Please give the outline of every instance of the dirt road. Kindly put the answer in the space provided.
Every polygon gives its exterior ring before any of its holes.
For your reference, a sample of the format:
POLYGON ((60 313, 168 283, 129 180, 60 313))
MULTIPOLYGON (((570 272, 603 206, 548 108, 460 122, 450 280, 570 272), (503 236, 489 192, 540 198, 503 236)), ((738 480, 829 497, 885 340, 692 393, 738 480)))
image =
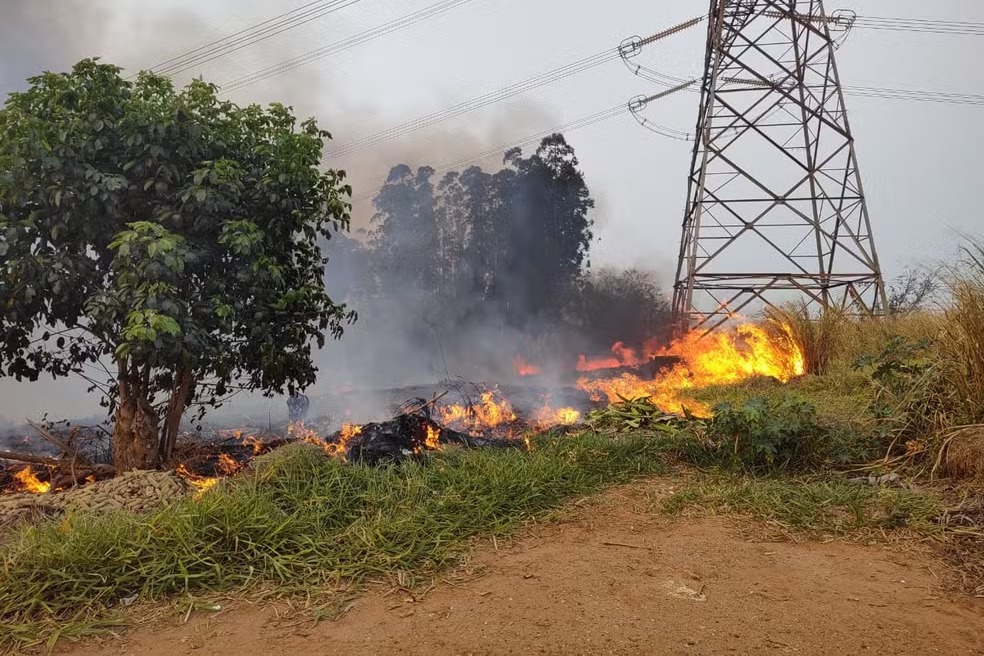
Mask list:
POLYGON ((138 628, 123 639, 59 650, 71 654, 199 654, 244 656, 282 654, 706 654, 788 653, 805 654, 984 654, 984 600, 949 597, 941 591, 942 564, 923 553, 835 542, 763 541, 738 532, 745 520, 717 518, 669 518, 650 512, 645 493, 670 482, 653 482, 615 490, 579 506, 562 522, 539 526, 517 540, 478 548, 469 564, 419 599, 383 588, 368 592, 338 621, 317 624, 298 618, 278 620, 271 607, 233 606, 219 613, 193 616, 188 623, 138 628))

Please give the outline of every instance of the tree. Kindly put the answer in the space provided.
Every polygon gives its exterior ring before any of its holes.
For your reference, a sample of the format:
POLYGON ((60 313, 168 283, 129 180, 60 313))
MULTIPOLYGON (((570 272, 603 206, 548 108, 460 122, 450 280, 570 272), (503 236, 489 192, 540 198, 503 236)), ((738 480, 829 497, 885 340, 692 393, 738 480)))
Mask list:
POLYGON ((573 149, 561 134, 554 134, 543 139, 535 154, 524 160, 518 147, 506 153, 506 161, 517 173, 518 179, 499 191, 500 198, 511 196, 510 259, 506 268, 508 272, 508 295, 512 308, 510 313, 523 317, 538 316, 558 321, 565 305, 569 303, 583 272, 592 236, 591 228, 593 223, 588 214, 594 205, 573 149))
POLYGON ((421 166, 415 173, 409 166, 399 165, 392 168, 386 182, 373 201, 376 211, 371 220, 373 227, 371 238, 372 252, 380 275, 399 287, 392 292, 405 296, 408 282, 416 288, 412 291, 436 296, 439 277, 435 259, 438 253, 438 231, 435 211, 434 192, 431 180, 435 169, 421 166))
POLYGON ((913 269, 906 269, 888 289, 888 310, 891 315, 907 314, 922 309, 926 304, 934 299, 940 290, 939 272, 913 269))
POLYGON ((671 325, 671 311, 668 301, 660 289, 655 274, 644 270, 632 269, 623 271, 610 268, 595 269, 584 279, 572 313, 577 323, 577 335, 593 345, 608 346, 620 340, 630 345, 641 346, 651 339, 666 339, 671 325))
POLYGON ((114 455, 117 471, 156 467, 170 458, 181 417, 194 404, 203 410, 219 401, 234 386, 271 395, 302 390, 316 380, 311 345, 324 346, 326 332, 337 338, 354 315, 332 301, 324 289, 324 258, 318 241, 349 225, 348 189, 342 171, 319 171, 324 141, 331 137, 311 119, 298 124, 290 109, 281 105, 240 107, 218 98, 216 87, 199 80, 177 93, 167 78, 142 72, 134 82, 123 80, 117 67, 85 59, 64 75, 50 73, 31 79, 28 91, 11 95, 0 113, 0 299, 0 374, 33 381, 43 374, 88 376, 89 368, 109 360, 114 366, 104 402, 115 416, 114 455))
POLYGON ((438 186, 439 198, 435 212, 438 245, 437 258, 441 282, 441 296, 444 303, 452 304, 456 302, 463 284, 462 270, 465 250, 469 240, 470 218, 465 200, 467 192, 461 182, 461 174, 453 171, 446 174, 438 186))

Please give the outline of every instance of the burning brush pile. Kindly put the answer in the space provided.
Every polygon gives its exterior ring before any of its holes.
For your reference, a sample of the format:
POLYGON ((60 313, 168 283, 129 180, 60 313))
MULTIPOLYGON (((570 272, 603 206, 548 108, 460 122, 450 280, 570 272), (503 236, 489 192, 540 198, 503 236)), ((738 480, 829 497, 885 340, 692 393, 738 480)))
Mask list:
POLYGON ((617 342, 608 357, 592 358, 583 355, 572 361, 567 385, 537 383, 547 376, 537 364, 515 358, 516 381, 509 385, 491 387, 474 385, 451 386, 428 400, 422 388, 401 397, 414 399, 392 407, 392 420, 344 425, 338 430, 308 428, 302 419, 287 426, 286 434, 246 430, 218 431, 209 439, 187 434, 177 450, 177 465, 165 480, 109 485, 115 476, 111 466, 94 461, 68 439, 34 426, 44 439, 62 452, 58 458, 0 451, 0 461, 19 462, 0 471, 0 515, 4 514, 4 500, 23 510, 27 494, 39 497, 37 505, 62 510, 72 507, 146 510, 158 504, 124 499, 106 503, 95 493, 84 497, 84 505, 69 503, 74 488, 106 489, 109 496, 154 497, 157 489, 177 497, 185 491, 201 494, 221 480, 247 468, 255 457, 289 443, 306 442, 343 461, 373 465, 381 462, 411 458, 449 447, 519 449, 529 448, 529 436, 548 430, 577 431, 586 413, 611 403, 647 399, 666 413, 705 416, 710 412, 702 404, 687 399, 687 391, 712 385, 735 383, 755 377, 769 377, 785 382, 804 372, 804 359, 783 325, 740 325, 734 332, 709 335, 688 334, 666 346, 648 344, 637 351, 617 342))

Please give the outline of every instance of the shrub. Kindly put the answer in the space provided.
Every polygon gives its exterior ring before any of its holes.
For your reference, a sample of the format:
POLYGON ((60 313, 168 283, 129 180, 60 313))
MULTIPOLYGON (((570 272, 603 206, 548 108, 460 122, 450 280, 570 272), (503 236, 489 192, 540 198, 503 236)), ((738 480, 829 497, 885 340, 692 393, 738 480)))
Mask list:
POLYGON ((712 444, 731 465, 752 470, 789 466, 802 460, 803 447, 813 440, 820 429, 816 416, 816 410, 813 405, 795 396, 787 396, 778 401, 770 401, 763 397, 754 397, 738 408, 726 403, 714 408, 714 415, 708 426, 707 434, 712 444))

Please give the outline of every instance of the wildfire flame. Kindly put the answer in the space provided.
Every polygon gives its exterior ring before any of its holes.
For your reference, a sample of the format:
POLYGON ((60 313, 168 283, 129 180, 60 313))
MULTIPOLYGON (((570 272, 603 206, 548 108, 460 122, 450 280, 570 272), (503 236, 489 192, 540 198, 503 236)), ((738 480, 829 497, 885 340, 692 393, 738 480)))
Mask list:
POLYGON ((440 436, 440 430, 430 425, 426 425, 426 434, 425 447, 431 450, 439 450, 440 448, 439 440, 440 436))
POLYGON ((625 346, 623 342, 619 341, 612 346, 611 351, 613 356, 609 358, 588 359, 584 354, 580 355, 579 360, 576 366, 576 370, 580 372, 586 372, 632 366, 638 366, 644 363, 635 350, 625 346))
POLYGON ((516 421, 517 417, 507 399, 497 399, 495 392, 487 391, 481 394, 481 402, 467 407, 458 404, 447 406, 439 406, 438 410, 445 426, 461 428, 463 430, 471 430, 482 431, 498 427, 503 424, 516 421))
POLYGON ((195 497, 197 499, 207 491, 216 485, 219 481, 219 477, 203 477, 188 470, 184 464, 179 464, 175 469, 175 473, 196 488, 195 497))
POLYGON ((521 357, 516 357, 513 362, 514 369, 517 374, 522 377, 537 375, 541 373, 541 369, 524 361, 521 357))
POLYGON ((237 472, 242 466, 241 464, 235 461, 232 457, 225 453, 219 454, 217 468, 222 474, 229 476, 237 472))
POLYGON ((51 488, 51 483, 40 481, 29 466, 24 468, 16 472, 11 476, 19 482, 21 489, 19 491, 35 494, 41 494, 49 492, 51 488))
POLYGON ((250 446, 253 450, 253 456, 258 455, 266 446, 263 442, 254 436, 248 434, 248 436, 241 438, 241 443, 245 446, 250 446))
POLYGON ((571 407, 566 407, 555 409, 548 401, 545 405, 536 411, 533 416, 533 421, 534 425, 541 429, 548 428, 552 426, 568 426, 573 425, 579 422, 581 418, 581 412, 571 407))
MULTIPOLYGON (((652 354, 656 356, 676 356, 682 360, 671 369, 651 380, 644 380, 638 376, 626 373, 616 378, 591 381, 585 378, 578 380, 578 387, 592 395, 592 399, 599 400, 605 397, 613 404, 623 398, 650 397, 653 402, 666 412, 682 412, 684 405, 693 414, 706 415, 709 410, 702 404, 681 399, 681 393, 688 389, 739 382, 755 376, 769 376, 785 382, 805 372, 804 356, 791 340, 782 340, 782 344, 770 338, 762 327, 750 324, 741 324, 736 327, 734 334, 718 333, 703 336, 699 333, 689 333, 675 341, 671 345, 652 354)), ((779 326, 789 335, 789 326, 779 326)))

